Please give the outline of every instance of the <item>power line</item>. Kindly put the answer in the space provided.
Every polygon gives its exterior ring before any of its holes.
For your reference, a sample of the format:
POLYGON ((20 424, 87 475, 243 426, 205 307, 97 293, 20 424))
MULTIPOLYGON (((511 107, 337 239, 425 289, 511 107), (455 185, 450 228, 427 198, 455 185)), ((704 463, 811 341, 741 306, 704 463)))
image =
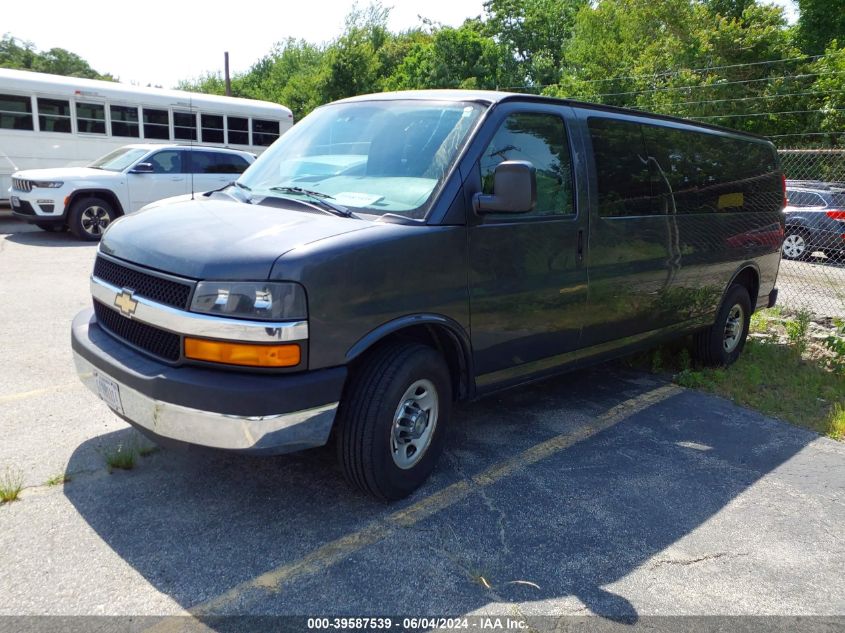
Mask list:
POLYGON ((674 76, 686 72, 708 72, 716 70, 720 70, 781 63, 809 60, 816 61, 826 56, 824 55, 816 55, 812 56, 805 56, 775 60, 770 60, 754 62, 748 62, 740 64, 734 64, 719 66, 713 66, 690 69, 683 68, 671 71, 665 71, 653 74, 625 76, 601 79, 585 80, 584 83, 605 82, 619 80, 650 78, 657 78, 669 76, 674 76))
MULTIPOLYGON (((703 67, 690 69, 684 68, 673 70, 662 71, 658 73, 637 75, 617 76, 606 78, 583 80, 578 80, 582 83, 595 83, 616 81, 654 78, 658 78, 678 75, 685 72, 707 72, 718 70, 784 63, 795 61, 816 61, 829 56, 826 55, 815 55, 754 62, 745 62, 747 63, 703 67)), ((500 89, 504 91, 527 89, 535 89, 560 85, 559 83, 526 85, 506 87, 500 89)))
MULTIPOLYGON (((633 96, 641 94, 662 92, 674 90, 717 88, 734 85, 763 82, 768 82, 780 79, 788 80, 824 76, 845 74, 845 71, 831 71, 820 73, 807 73, 795 75, 789 75, 743 80, 739 80, 709 84, 680 86, 673 86, 625 92, 613 93, 603 93, 595 95, 582 95, 585 97, 591 97, 633 96)), ((579 95, 574 98, 581 98, 579 95)))
POLYGON ((663 108, 686 105, 697 105, 751 101, 765 99, 771 99, 792 97, 799 96, 812 96, 817 95, 821 96, 833 94, 840 94, 845 93, 845 90, 832 90, 830 91, 814 91, 753 96, 751 97, 746 97, 727 99, 675 102, 667 104, 655 104, 649 108, 663 108))
POLYGON ((716 115, 708 116, 692 116, 684 117, 693 120, 704 120, 730 118, 742 118, 794 114, 820 113, 833 112, 838 112, 845 111, 845 108, 833 108, 824 110, 820 109, 804 110, 779 111, 759 113, 737 114, 716 115))
POLYGON ((770 135, 765 138, 779 138, 801 136, 825 136, 838 135, 845 134, 845 131, 841 132, 828 132, 806 133, 795 133, 775 135, 770 135))

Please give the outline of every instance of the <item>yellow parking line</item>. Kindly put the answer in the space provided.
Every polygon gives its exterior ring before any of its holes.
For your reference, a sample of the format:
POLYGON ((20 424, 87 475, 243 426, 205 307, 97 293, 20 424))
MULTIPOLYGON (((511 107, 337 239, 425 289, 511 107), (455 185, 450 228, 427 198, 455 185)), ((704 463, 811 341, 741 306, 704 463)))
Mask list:
POLYGON ((45 388, 5 395, 0 395, 0 403, 21 400, 49 393, 56 392, 74 385, 78 383, 66 383, 45 388))
MULTIPOLYGON (((323 545, 296 561, 285 564, 239 584, 222 594, 188 609, 189 613, 196 616, 216 614, 227 607, 236 603, 248 593, 253 591, 278 592, 285 583, 300 577, 321 572, 345 559, 352 554, 389 537, 398 529, 411 526, 436 513, 459 502, 471 494, 489 486, 598 433, 682 391, 681 387, 666 385, 625 401, 604 413, 589 424, 574 431, 561 434, 538 444, 513 457, 492 466, 467 480, 460 481, 428 496, 382 520, 374 521, 362 529, 323 545)), ((169 627, 162 621, 162 626, 152 628, 165 630, 169 627)))

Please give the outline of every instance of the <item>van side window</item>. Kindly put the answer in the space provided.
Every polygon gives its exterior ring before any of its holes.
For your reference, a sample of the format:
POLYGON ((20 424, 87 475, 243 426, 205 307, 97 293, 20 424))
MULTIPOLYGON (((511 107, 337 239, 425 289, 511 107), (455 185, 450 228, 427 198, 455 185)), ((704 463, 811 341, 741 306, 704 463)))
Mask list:
POLYGON ((184 173, 182 167, 182 152, 175 150, 167 150, 158 152, 150 157, 145 162, 151 163, 153 167, 153 173, 175 174, 180 173, 184 173))
POLYGON ((649 161, 640 125, 632 122, 602 117, 589 117, 588 123, 595 161, 597 178, 599 211, 600 215, 609 217, 650 215, 654 212, 649 161))
POLYGON ((167 140, 170 138, 169 125, 169 114, 167 110, 149 109, 144 107, 143 111, 144 133, 144 138, 161 139, 167 140))
POLYGON ((39 127, 42 132, 52 132, 71 133, 71 122, 70 105, 69 101, 64 100, 37 98, 37 104, 39 115, 39 127))
POLYGON ((652 171, 652 183, 656 213, 676 213, 680 214, 765 211, 772 206, 766 191, 777 190, 776 164, 772 150, 761 143, 716 134, 670 127, 643 124, 642 129, 652 171))
POLYGON ((110 110, 112 136, 138 138, 140 135, 139 130, 138 107, 111 105, 110 110))
POLYGON ((30 98, 16 95, 0 95, 0 128, 4 129, 21 130, 34 130, 33 124, 32 107, 30 98))
POLYGON ((494 170, 499 163, 510 160, 525 160, 531 162, 536 169, 537 187, 537 205, 530 214, 518 214, 522 217, 574 215, 571 157, 564 122, 558 115, 539 113, 519 113, 511 115, 504 121, 483 153, 479 162, 483 193, 493 193, 494 170))

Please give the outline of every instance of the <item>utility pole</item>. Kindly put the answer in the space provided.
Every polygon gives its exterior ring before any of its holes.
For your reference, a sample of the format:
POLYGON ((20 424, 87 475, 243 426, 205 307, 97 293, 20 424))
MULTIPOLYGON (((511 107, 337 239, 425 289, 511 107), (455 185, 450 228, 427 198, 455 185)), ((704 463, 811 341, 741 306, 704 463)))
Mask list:
POLYGON ((229 55, 228 51, 224 53, 224 65, 225 87, 225 92, 226 96, 231 96, 231 86, 229 66, 229 55))

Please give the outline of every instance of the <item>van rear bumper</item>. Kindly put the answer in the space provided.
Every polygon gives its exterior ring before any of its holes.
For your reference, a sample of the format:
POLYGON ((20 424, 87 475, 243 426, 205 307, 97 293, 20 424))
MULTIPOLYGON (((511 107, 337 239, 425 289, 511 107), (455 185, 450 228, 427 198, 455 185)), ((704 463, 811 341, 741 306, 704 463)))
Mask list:
POLYGON ((90 308, 77 315, 72 328, 72 345, 77 372, 83 383, 103 399, 103 390, 114 389, 118 395, 106 402, 117 415, 161 444, 192 445, 252 454, 281 454, 323 445, 328 441, 346 376, 346 367, 340 367, 296 374, 252 374, 191 367, 174 367, 157 362, 131 349, 113 338, 99 327, 90 308))

